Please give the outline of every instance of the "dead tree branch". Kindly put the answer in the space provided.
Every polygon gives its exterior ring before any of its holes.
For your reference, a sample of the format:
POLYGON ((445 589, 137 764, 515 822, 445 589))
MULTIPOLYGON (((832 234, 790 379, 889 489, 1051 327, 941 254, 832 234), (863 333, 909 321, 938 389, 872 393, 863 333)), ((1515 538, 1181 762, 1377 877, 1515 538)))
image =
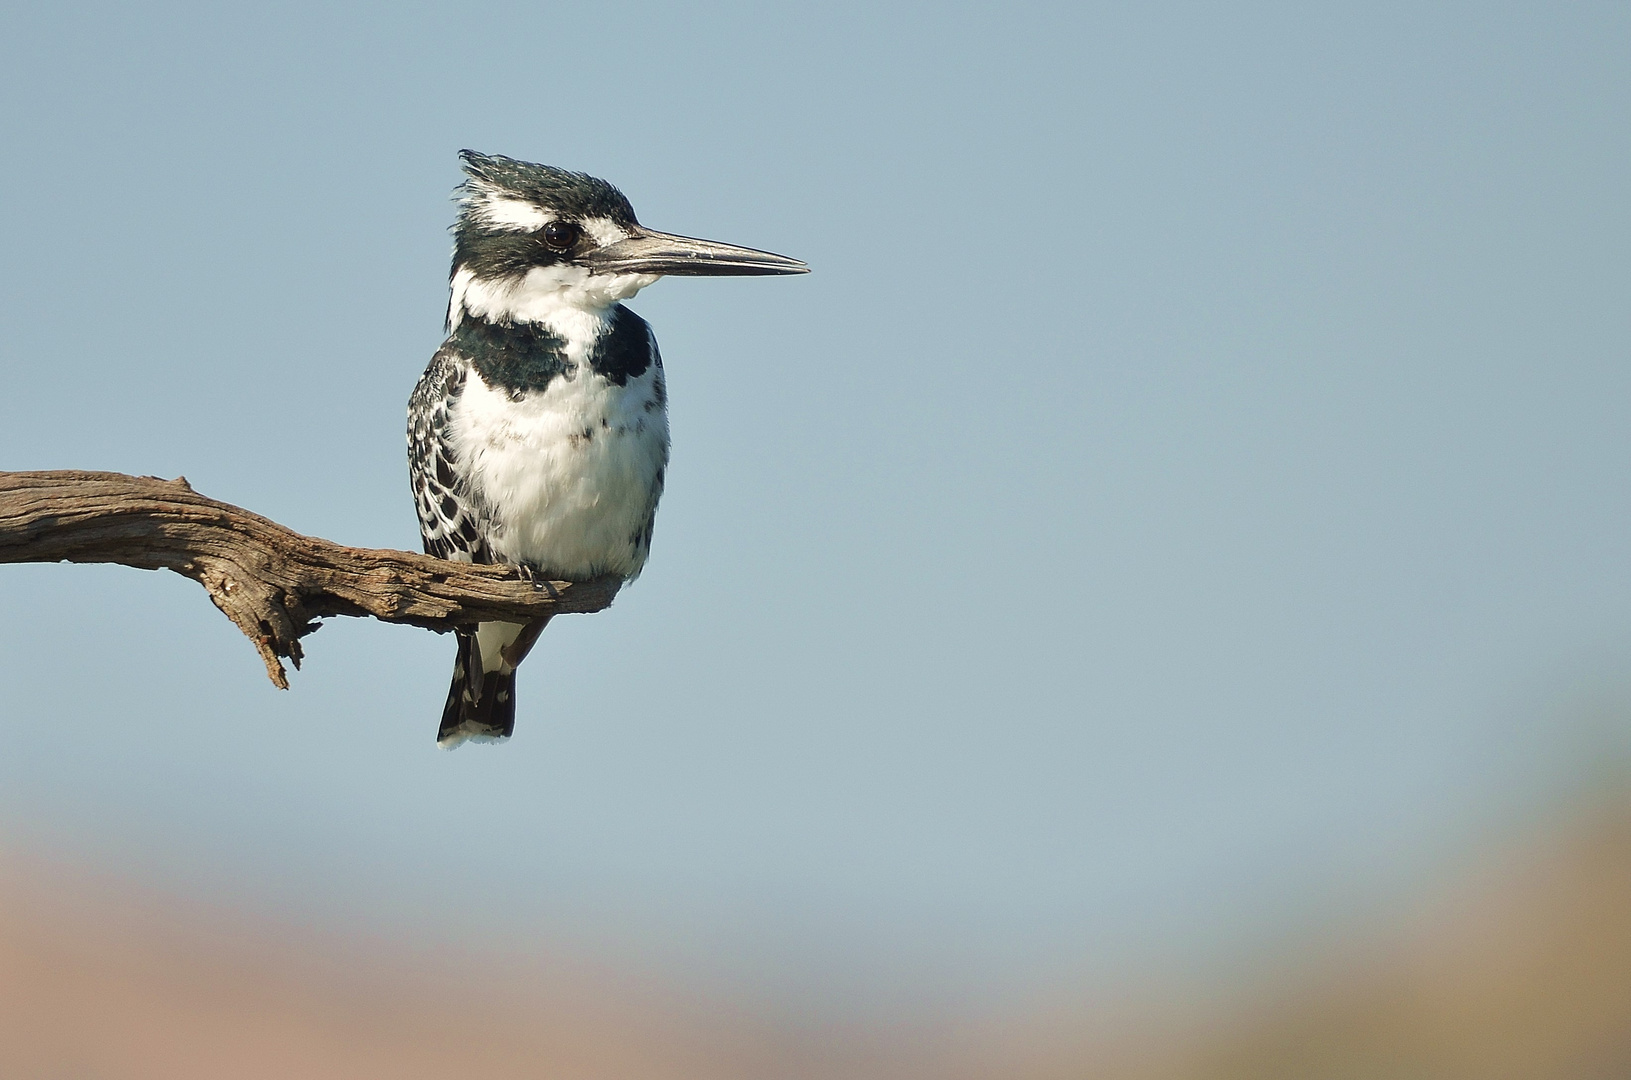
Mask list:
POLYGON ((352 548, 296 533, 266 518, 195 493, 187 482, 96 471, 0 472, 0 563, 47 562, 115 563, 143 569, 168 569, 201 583, 214 603, 255 643, 275 686, 289 687, 281 657, 300 667, 302 637, 317 630, 320 619, 333 616, 364 616, 441 631, 486 620, 525 622, 550 614, 595 612, 610 606, 621 582, 614 578, 536 586, 520 579, 515 568, 465 564, 402 551, 352 548))

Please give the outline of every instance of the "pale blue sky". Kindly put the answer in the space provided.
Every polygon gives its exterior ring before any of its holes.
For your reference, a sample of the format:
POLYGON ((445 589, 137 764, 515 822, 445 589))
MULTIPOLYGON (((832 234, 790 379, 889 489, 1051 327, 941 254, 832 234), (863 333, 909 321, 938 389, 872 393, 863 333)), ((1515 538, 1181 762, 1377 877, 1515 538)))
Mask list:
POLYGON ((453 643, 423 632, 347 620, 323 628, 289 694, 271 690, 252 651, 189 581, 114 567, 0 567, 0 837, 320 919, 427 928, 446 917, 507 942, 570 942, 775 985, 921 987, 956 996, 1218 946, 1331 903, 1372 903, 1575 766, 1589 716, 1626 701, 1631 658, 1631 127, 1631 14, 1624 5, 909 6, 575 5, 208 8, 13 5, 0 14, 0 214, 7 392, 0 399, 0 468, 98 468, 174 476, 301 530, 358 545, 417 547, 401 437, 406 396, 440 338, 457 149, 474 148, 590 171, 621 186, 649 226, 784 252, 815 268, 806 279, 663 281, 631 303, 657 330, 670 377, 675 456, 647 574, 608 614, 559 621, 523 670, 516 740, 447 754, 433 744, 453 643))

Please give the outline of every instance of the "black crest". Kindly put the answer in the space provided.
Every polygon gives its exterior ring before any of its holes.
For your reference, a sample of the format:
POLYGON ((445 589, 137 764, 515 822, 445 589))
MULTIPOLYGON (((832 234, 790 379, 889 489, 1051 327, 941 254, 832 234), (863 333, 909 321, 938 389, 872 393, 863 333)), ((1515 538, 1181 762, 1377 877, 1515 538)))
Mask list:
POLYGON ((459 153, 464 170, 469 178, 459 189, 464 200, 480 199, 496 190, 535 203, 570 218, 604 217, 626 225, 636 223, 634 211, 626 197, 612 184, 586 174, 540 164, 525 162, 499 155, 487 155, 465 149, 459 153))

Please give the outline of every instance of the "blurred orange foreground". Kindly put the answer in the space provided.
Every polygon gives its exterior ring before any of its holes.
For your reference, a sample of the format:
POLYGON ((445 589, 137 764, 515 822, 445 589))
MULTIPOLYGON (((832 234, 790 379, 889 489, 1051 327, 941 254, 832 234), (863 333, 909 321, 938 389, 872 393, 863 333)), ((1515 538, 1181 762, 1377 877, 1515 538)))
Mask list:
POLYGON ((519 1077, 604 1078, 1003 1078, 1103 1077, 1154 1080, 1385 1078, 1596 1080, 1631 1077, 1631 811, 1623 801, 1578 810, 1442 885, 1385 933, 1337 938, 1293 961, 1275 960, 1211 993, 1138 994, 1139 1005, 1040 998, 999 1018, 859 1027, 818 1023, 584 965, 474 958, 306 931, 167 901, 151 892, 15 856, 0 862, 0 1077, 119 1080, 519 1077), (1106 1013, 1126 1017, 1107 1032, 1106 1013))

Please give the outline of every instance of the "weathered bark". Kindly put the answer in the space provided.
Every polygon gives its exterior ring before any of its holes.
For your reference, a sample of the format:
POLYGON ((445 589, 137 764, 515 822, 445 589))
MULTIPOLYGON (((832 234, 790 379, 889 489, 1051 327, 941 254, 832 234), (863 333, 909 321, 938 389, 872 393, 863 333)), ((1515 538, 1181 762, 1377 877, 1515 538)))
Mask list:
POLYGON ((258 515, 195 493, 184 478, 173 480, 98 472, 0 472, 0 563, 69 561, 115 563, 145 569, 168 569, 201 583, 213 601, 254 643, 275 686, 288 688, 282 657, 299 667, 302 652, 300 638, 315 631, 324 616, 364 616, 446 632, 458 625, 490 620, 525 622, 549 614, 600 611, 611 604, 621 582, 616 578, 531 584, 512 567, 465 564, 402 551, 352 548, 297 533, 258 515))

